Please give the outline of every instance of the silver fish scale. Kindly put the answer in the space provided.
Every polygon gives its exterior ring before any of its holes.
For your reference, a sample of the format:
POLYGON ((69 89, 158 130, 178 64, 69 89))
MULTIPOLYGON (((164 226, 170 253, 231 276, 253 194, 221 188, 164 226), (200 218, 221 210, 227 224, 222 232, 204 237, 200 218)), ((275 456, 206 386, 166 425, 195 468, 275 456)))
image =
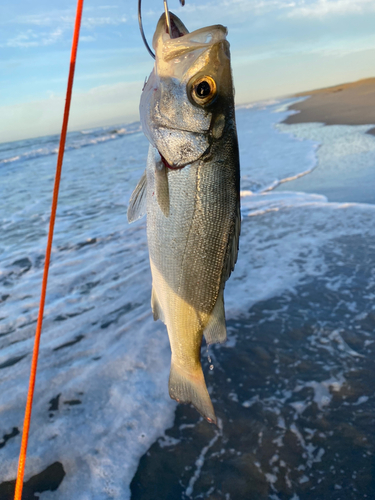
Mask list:
MULTIPOLYGON (((171 289, 181 298, 193 306, 197 312, 210 314, 216 302, 221 285, 225 259, 227 258, 230 241, 234 234, 235 219, 238 200, 235 171, 222 159, 210 162, 199 161, 180 170, 168 170, 168 179, 170 202, 170 210, 169 217, 165 217, 158 204, 155 193, 155 166, 153 153, 149 159, 147 170, 148 199, 147 204, 147 221, 150 258, 171 289)), ((223 158, 227 158, 225 148, 221 150, 223 158)))

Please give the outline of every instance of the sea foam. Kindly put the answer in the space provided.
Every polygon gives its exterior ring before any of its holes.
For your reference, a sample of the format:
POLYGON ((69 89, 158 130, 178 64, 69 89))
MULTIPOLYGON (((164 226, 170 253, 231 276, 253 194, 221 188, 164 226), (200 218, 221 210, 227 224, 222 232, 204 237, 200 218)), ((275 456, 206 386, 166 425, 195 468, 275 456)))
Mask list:
MULTIPOLYGON (((169 398, 167 389, 170 353, 165 325, 153 321, 150 306, 151 285, 144 218, 129 227, 126 216, 129 197, 144 169, 147 152, 147 143, 135 125, 132 133, 109 133, 107 129, 73 135, 65 159, 53 249, 28 454, 26 480, 56 461, 62 462, 66 475, 57 491, 43 493, 43 499, 73 498, 77 500, 117 498, 123 500, 130 497, 129 485, 142 455, 173 421, 176 403, 169 398)), ((319 168, 318 149, 330 127, 319 129, 319 135, 302 133, 299 124, 290 128, 275 126, 288 115, 284 106, 292 101, 277 102, 237 109, 242 171, 242 229, 238 263, 224 291, 227 319, 246 317, 256 302, 293 290, 313 277, 325 279, 328 287, 348 286, 352 278, 344 272, 331 276, 332 263, 326 256, 327 248, 336 255, 335 264, 343 257, 343 245, 349 239, 359 237, 375 241, 375 206, 355 203, 331 203, 319 193, 297 193, 269 191, 283 181, 319 168)), ((43 265, 55 156, 35 152, 45 151, 42 138, 16 145, 17 153, 10 145, 2 146, 2 162, 0 166, 1 254, 0 284, 0 437, 22 427, 43 265), (9 161, 17 156, 25 161, 9 161)), ((15 479, 21 438, 17 434, 0 449, 0 481, 15 479)), ((333 373, 328 365, 325 382, 305 381, 305 387, 313 389, 316 403, 323 408, 331 403, 329 388, 343 383, 345 373, 333 373)), ((335 338, 325 338, 322 331, 310 339, 335 354, 340 341, 340 331, 335 338)), ((354 294, 348 293, 346 306, 365 316, 368 312, 357 305, 354 294)), ((277 410, 293 393, 289 391, 269 405, 277 410)), ((369 295, 375 284, 375 276, 369 275, 367 284, 369 295)), ((53 140, 45 150, 55 153, 53 140)), ((341 356, 353 356, 342 347, 341 356)), ((244 407, 251 408, 251 400, 243 402, 244 407)), ((193 475, 188 488, 194 489, 193 475)), ((295 402, 295 412, 303 411, 295 402)), ((322 454, 317 450, 314 460, 322 454)))

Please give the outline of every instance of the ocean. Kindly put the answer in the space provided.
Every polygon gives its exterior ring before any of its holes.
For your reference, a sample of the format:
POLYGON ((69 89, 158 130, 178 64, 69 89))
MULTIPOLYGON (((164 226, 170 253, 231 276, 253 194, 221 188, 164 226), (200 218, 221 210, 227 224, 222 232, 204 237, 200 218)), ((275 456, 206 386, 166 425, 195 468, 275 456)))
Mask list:
MULTIPOLYGON (((372 498, 375 493, 374 454, 375 392, 375 189, 375 137, 366 133, 372 126, 324 126, 320 124, 287 125, 280 123, 291 113, 287 108, 295 99, 285 99, 237 107, 237 121, 241 161, 242 230, 238 263, 225 288, 225 302, 229 336, 227 344, 202 348, 203 368, 219 423, 218 427, 207 424, 191 406, 177 405, 168 395, 170 351, 165 325, 153 321, 150 307, 151 279, 148 260, 145 217, 129 226, 126 215, 129 198, 145 167, 148 146, 138 123, 69 133, 63 167, 25 475, 25 498, 46 500, 169 499, 248 499, 295 500, 372 498), (208 354, 215 368, 209 370, 208 354)), ((0 500, 11 499, 17 467, 34 336, 36 325, 59 136, 51 136, 0 145, 0 500)))

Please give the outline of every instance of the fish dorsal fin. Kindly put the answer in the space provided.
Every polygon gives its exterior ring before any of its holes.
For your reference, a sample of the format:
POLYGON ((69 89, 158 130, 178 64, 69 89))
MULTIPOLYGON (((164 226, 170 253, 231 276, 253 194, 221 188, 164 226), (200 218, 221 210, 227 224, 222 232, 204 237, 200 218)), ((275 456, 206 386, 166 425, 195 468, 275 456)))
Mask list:
POLYGON ((225 316, 223 294, 223 289, 219 293, 218 298, 215 305, 208 323, 203 333, 205 337, 207 344, 224 343, 227 339, 227 334, 225 320, 225 316))
POLYGON ((237 259, 238 255, 239 243, 240 230, 241 226, 241 221, 240 202, 238 201, 236 212, 236 217, 233 234, 228 244, 224 265, 222 277, 222 284, 224 284, 231 274, 234 269, 237 259))
POLYGON ((158 320, 159 319, 164 323, 165 323, 164 319, 164 315, 155 291, 154 292, 154 287, 152 287, 151 300, 151 304, 153 315, 154 321, 158 320))
POLYGON ((165 217, 169 217, 170 203, 169 194, 168 173, 167 169, 161 160, 159 161, 155 161, 155 188, 157 201, 159 206, 165 217))
POLYGON ((144 172, 141 178, 133 192, 130 199, 127 214, 128 222, 130 223, 134 222, 142 217, 146 214, 147 208, 147 185, 146 172, 144 172))

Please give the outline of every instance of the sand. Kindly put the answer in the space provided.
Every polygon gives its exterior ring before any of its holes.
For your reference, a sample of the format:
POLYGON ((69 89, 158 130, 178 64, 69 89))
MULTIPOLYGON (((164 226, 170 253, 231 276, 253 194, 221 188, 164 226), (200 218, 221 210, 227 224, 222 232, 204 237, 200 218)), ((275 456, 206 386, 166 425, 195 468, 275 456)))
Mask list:
MULTIPOLYGON (((283 122, 289 124, 316 122, 320 122, 329 125, 343 124, 346 125, 356 125, 375 124, 375 78, 369 78, 353 82, 330 87, 296 94, 295 97, 311 96, 302 102, 291 105, 289 109, 298 111, 300 112, 290 116, 283 122)), ((375 127, 368 132, 375 135, 375 127)))

